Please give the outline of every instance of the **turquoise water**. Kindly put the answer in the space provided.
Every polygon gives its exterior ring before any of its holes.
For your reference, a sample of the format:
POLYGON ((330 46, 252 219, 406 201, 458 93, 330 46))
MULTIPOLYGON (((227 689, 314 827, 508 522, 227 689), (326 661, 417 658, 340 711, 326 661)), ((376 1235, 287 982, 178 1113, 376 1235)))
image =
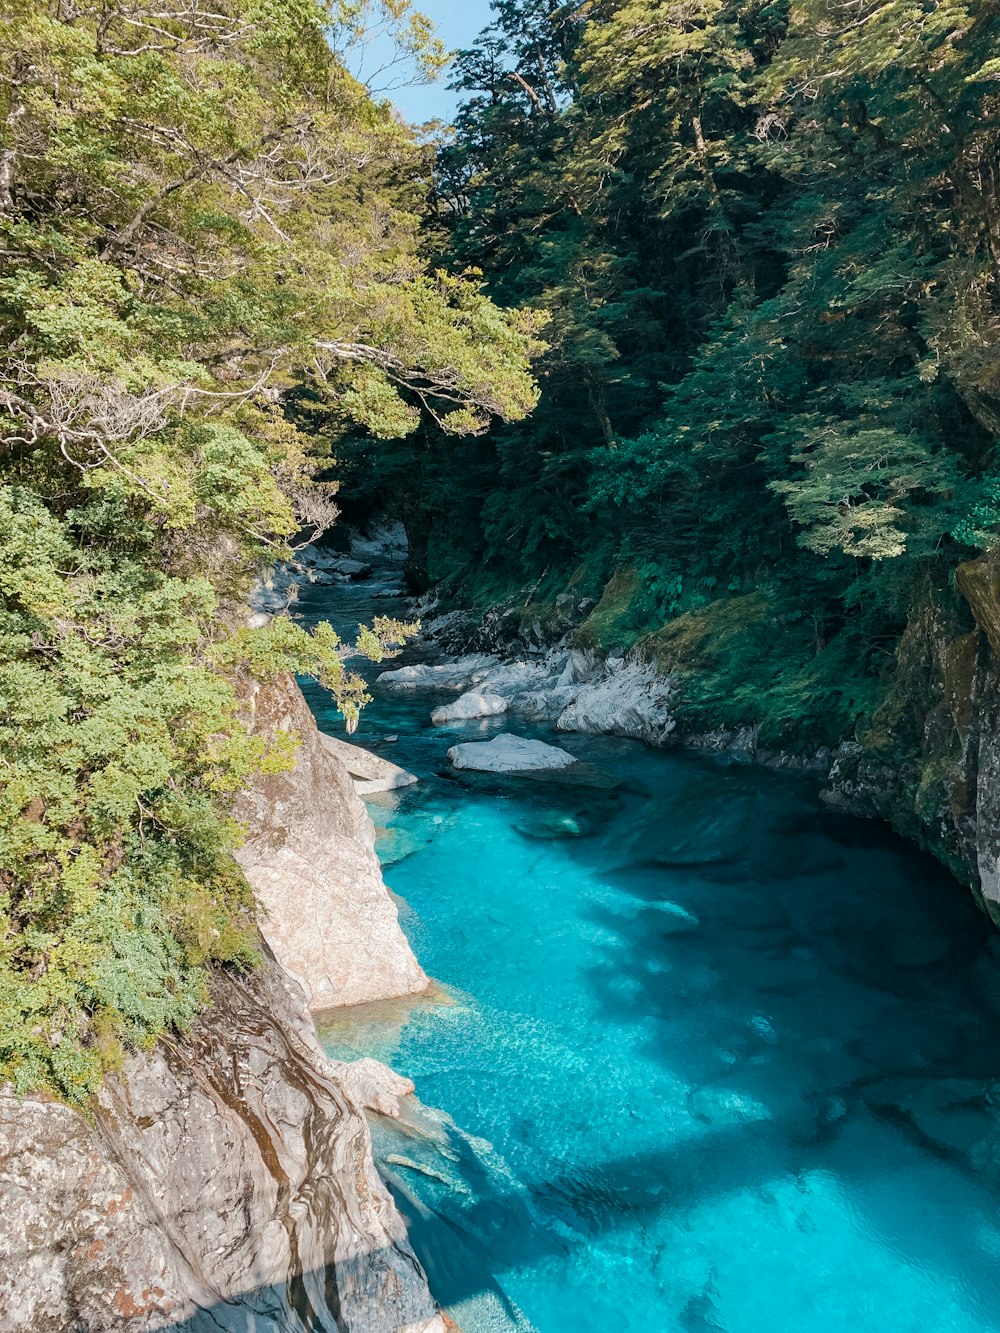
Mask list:
MULTIPOLYGON (((504 729, 497 721, 434 729, 427 719, 435 696, 377 697, 361 721, 364 739, 398 736, 384 751, 422 777, 420 785, 372 805, 388 882, 404 901, 400 916, 424 967, 443 987, 434 1000, 375 1006, 334 1016, 320 1029, 331 1052, 375 1055, 414 1079, 420 1100, 445 1114, 417 1116, 423 1127, 376 1125, 376 1146, 438 1294, 469 1333, 520 1327, 547 1333, 656 1333, 971 1333, 1000 1328, 1000 947, 962 888, 883 830, 824 812, 811 782, 603 738, 553 737, 600 770, 594 787, 531 780, 459 781, 444 761, 448 744, 504 729)), ((305 615, 325 613, 342 626, 395 606, 363 586, 307 593, 305 615)), ((328 703, 315 688, 309 697, 323 725, 336 729, 328 703)))

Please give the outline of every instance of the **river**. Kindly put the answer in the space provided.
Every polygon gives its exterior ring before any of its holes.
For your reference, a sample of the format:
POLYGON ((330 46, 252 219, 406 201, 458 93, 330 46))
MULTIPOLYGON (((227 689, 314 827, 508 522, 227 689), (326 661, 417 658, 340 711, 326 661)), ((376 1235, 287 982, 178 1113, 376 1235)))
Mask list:
MULTIPOLYGON (((441 696, 375 694, 356 739, 387 744, 382 752, 420 776, 419 785, 372 801, 380 856, 418 958, 441 987, 431 998, 340 1012, 321 1020, 321 1038, 336 1056, 374 1055, 415 1080, 422 1126, 376 1124, 376 1148, 438 1295, 466 1333, 529 1329, 547 1333, 967 1333, 1000 1330, 1000 942, 959 884, 884 829, 825 811, 812 780, 607 738, 566 737, 501 718, 435 728, 428 715, 441 696), (447 746, 504 730, 555 741, 599 770, 596 786, 530 779, 462 780, 446 764, 447 746)), ((392 573, 370 582, 304 590, 303 618, 329 618, 339 630, 407 608, 390 596, 392 573)), ((321 727, 343 732, 324 692, 306 686, 321 727)))

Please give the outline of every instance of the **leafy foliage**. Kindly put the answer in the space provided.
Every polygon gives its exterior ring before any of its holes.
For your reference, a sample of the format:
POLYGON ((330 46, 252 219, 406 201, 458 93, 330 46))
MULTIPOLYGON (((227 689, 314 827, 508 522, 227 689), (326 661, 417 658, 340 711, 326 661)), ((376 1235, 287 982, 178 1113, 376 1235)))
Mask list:
MULTIPOLYGON (((126 1043, 144 1043, 190 1018, 203 996, 207 962, 253 963, 255 907, 230 855, 241 834, 230 813, 234 794, 257 774, 290 766, 296 738, 248 736, 239 697, 246 680, 289 670, 313 675, 331 690, 349 727, 367 697, 329 625, 310 634, 286 618, 251 631, 239 609, 257 571, 334 521, 333 487, 315 480, 347 425, 395 437, 430 419, 441 433, 480 432, 491 414, 517 420, 534 404, 535 319, 494 306, 476 281, 433 271, 420 253, 423 153, 409 131, 348 74, 336 52, 355 44, 372 13, 395 28, 400 49, 432 71, 443 54, 426 21, 404 2, 345 4, 319 1, 60 5, 12 0, 0 17, 0 458, 0 1078, 83 1101, 126 1043), (322 427, 308 432, 287 404, 296 396, 322 407, 322 427)), ((356 646, 378 659, 408 628, 378 620, 356 646)))
MULTIPOLYGON (((915 8, 898 0, 807 0, 794 8, 779 0, 596 0, 585 7, 494 5, 495 22, 456 64, 456 84, 467 96, 439 160, 439 210, 455 272, 479 266, 501 304, 533 303, 548 312, 540 405, 529 421, 498 428, 460 468, 448 439, 431 431, 416 468, 398 467, 412 530, 422 532, 428 578, 473 588, 523 587, 588 562, 615 570, 598 623, 584 623, 583 638, 636 639, 691 614, 720 637, 729 612, 712 604, 760 595, 764 629, 741 636, 744 684, 714 706, 731 721, 735 699, 746 721, 787 718, 787 740, 847 733, 871 705, 917 591, 947 584, 957 563, 996 544, 1000 384, 1000 184, 994 167, 1000 147, 996 3, 934 0, 915 8), (755 669, 770 640, 784 644, 779 662, 755 669)), ((677 646, 705 663, 684 634, 677 646)))

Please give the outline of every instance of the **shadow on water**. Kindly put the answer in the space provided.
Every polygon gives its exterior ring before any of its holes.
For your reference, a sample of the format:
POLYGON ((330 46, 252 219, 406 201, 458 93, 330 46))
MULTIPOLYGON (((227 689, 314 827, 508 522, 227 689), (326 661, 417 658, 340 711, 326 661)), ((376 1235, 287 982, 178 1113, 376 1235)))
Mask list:
MULTIPOLYGON (((691 1084, 690 1117, 711 1131, 701 1142, 649 1166, 664 1185, 659 1207, 677 1207, 685 1195, 763 1185, 779 1171, 794 1177, 815 1168, 834 1170, 878 1234, 921 1265, 967 1271, 971 1261, 993 1271, 997 1236, 991 1218, 1000 1200, 1000 944, 961 886, 892 835, 869 825, 853 840, 854 822, 801 808, 770 819, 767 775, 728 782, 719 774, 726 814, 684 818, 685 798, 671 795, 671 824, 653 831, 654 855, 611 867, 602 878, 615 892, 588 907, 587 916, 599 928, 600 956, 588 970, 588 985, 609 1025, 637 1029, 650 1056, 691 1084), (941 1200, 952 1194, 945 1227, 931 1223, 918 1183, 924 1170, 935 1174, 941 1200), (726 1124, 744 1106, 759 1107, 763 1119, 726 1124)), ((627 848, 643 844, 626 833, 617 839, 627 848)), ((985 1282, 1000 1297, 995 1276, 985 1282)))

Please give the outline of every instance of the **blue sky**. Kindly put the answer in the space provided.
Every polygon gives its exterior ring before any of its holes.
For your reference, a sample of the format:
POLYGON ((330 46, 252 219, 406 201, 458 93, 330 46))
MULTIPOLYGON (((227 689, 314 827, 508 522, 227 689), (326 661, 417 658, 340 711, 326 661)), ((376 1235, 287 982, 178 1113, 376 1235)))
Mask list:
MULTIPOLYGON (((458 49, 469 46, 480 30, 489 23, 491 17, 489 0, 415 0, 415 7, 432 19, 437 26, 439 35, 449 49, 458 49)), ((449 120, 456 104, 456 97, 445 88, 447 73, 433 85, 395 88, 388 93, 407 119, 415 124, 434 118, 449 120)), ((377 66, 378 54, 371 50, 365 57, 365 66, 369 69, 377 66)), ((377 92, 379 80, 372 81, 377 92)))

